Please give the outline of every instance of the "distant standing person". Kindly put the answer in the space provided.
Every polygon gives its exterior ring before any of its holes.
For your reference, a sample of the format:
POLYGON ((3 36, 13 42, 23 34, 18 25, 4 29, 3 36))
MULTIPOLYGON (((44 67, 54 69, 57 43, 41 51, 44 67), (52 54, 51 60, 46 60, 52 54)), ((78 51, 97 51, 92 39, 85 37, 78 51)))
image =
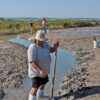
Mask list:
POLYGON ((47 22, 45 18, 43 18, 42 21, 43 30, 46 31, 46 28, 47 22))
POLYGON ((31 33, 32 35, 35 30, 35 28, 34 23, 30 22, 30 24, 29 22, 30 28, 31 33))

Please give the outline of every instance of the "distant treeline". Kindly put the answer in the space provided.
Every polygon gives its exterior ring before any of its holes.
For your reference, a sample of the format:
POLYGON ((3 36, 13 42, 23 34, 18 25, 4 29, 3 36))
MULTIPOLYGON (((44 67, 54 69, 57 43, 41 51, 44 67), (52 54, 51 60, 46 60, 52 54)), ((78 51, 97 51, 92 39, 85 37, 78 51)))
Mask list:
MULTIPOLYGON (((100 25, 100 21, 96 20, 75 20, 69 19, 71 20, 67 19, 60 19, 58 20, 47 20, 47 29, 53 29, 51 30, 58 29, 72 28, 75 27, 89 27, 93 26, 100 25)), ((29 21, 25 20, 6 20, 2 18, 0 18, 0 33, 12 34, 25 33, 30 32, 29 21)), ((31 21, 33 24, 36 30, 41 29, 42 29, 42 21, 40 20, 38 21, 31 21)))

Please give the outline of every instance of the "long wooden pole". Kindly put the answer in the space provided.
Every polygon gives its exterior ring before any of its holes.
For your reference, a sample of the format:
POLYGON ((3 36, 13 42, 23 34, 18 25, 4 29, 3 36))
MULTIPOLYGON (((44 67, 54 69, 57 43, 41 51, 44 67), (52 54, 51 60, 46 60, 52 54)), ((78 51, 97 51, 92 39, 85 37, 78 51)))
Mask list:
POLYGON ((53 96, 54 86, 55 77, 56 65, 57 55, 57 51, 56 49, 55 56, 54 65, 53 69, 53 73, 52 82, 51 95, 49 99, 50 100, 51 100, 53 96))

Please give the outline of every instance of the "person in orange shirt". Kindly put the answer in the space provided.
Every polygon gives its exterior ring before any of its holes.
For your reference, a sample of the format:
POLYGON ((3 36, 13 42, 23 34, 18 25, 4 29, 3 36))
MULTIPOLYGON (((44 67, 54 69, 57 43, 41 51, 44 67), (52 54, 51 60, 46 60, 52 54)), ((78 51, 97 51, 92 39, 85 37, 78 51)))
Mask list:
POLYGON ((43 18, 42 21, 43 31, 46 31, 46 28, 47 22, 45 18, 43 18))

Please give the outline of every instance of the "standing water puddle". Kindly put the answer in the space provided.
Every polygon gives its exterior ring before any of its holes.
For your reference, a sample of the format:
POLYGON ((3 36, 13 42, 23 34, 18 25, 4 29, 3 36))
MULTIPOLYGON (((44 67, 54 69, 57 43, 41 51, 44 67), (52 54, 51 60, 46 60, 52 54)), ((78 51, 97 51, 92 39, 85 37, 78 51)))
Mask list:
MULTIPOLYGON (((68 72, 70 71, 77 66, 77 64, 72 53, 68 51, 62 49, 58 49, 57 60, 56 70, 55 83, 54 96, 58 96, 58 89, 59 91, 60 84, 63 80, 63 78, 67 73, 68 72)), ((5 96, 2 100, 28 100, 29 90, 30 92, 31 87, 31 83, 32 83, 30 78, 27 76, 23 81, 21 86, 19 88, 15 89, 6 89, 4 90, 6 95, 5 96)), ((53 69, 54 59, 54 53, 51 54, 52 59, 51 68, 50 70, 49 81, 46 86, 45 89, 45 100, 49 100, 46 98, 49 98, 51 92, 52 76, 53 69)), ((25 41, 24 39, 20 39, 20 37, 17 37, 17 38, 9 40, 10 41, 14 42, 19 43, 27 47, 28 47, 30 43, 29 41, 25 41)))
POLYGON ((5 49, 7 49, 11 47, 9 46, 4 46, 0 47, 0 48, 5 49))

